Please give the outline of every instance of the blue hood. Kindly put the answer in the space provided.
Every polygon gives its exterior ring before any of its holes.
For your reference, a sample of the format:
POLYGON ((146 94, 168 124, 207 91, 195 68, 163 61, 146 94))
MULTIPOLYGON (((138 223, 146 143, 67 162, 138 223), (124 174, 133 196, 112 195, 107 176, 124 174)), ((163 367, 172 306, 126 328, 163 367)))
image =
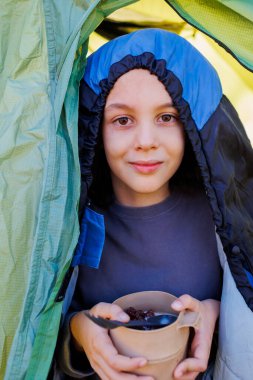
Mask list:
POLYGON ((145 53, 151 53, 156 60, 164 60, 166 68, 173 73, 180 81, 183 89, 182 98, 190 105, 192 116, 198 129, 201 129, 206 122, 217 107, 221 99, 222 91, 220 81, 216 72, 209 62, 186 40, 175 34, 159 29, 144 29, 115 39, 105 44, 88 58, 84 79, 90 88, 98 95, 101 93, 100 83, 103 79, 108 78, 111 66, 121 61, 127 56, 139 56, 145 53))

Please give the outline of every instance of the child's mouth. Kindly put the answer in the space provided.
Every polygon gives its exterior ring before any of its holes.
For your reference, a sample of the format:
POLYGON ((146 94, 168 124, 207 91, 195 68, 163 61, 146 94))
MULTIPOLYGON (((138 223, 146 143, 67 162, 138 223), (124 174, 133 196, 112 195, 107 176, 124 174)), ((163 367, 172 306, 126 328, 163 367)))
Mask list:
POLYGON ((134 162, 130 162, 130 163, 135 170, 141 173, 147 174, 156 171, 162 164, 162 162, 160 161, 138 161, 134 162))

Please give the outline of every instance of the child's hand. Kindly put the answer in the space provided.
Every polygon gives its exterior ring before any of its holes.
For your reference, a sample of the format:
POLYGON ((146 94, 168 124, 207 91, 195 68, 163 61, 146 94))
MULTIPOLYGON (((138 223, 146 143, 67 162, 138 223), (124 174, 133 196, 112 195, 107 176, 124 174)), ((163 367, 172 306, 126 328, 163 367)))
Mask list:
POLYGON ((174 372, 174 378, 182 380, 193 380, 197 377, 199 373, 204 372, 207 368, 211 347, 216 321, 219 315, 219 310, 220 302, 215 300, 209 299, 202 301, 200 301, 188 295, 183 295, 173 302, 172 306, 174 310, 179 311, 186 309, 197 312, 200 312, 200 323, 197 329, 195 327, 195 333, 190 350, 189 357, 182 361, 176 368, 174 372))
MULTIPOLYGON (((147 360, 145 358, 141 357, 130 358, 119 354, 113 344, 110 338, 107 330, 97 325, 91 321, 81 312, 75 315, 71 320, 70 325, 71 331, 78 347, 84 350, 91 365, 94 370, 102 380, 153 380, 153 378, 149 376, 140 376, 131 374, 134 370, 147 364, 147 360)), ((93 307, 90 311, 93 315, 125 322, 129 321, 129 317, 119 306, 106 303, 99 303, 93 307)))

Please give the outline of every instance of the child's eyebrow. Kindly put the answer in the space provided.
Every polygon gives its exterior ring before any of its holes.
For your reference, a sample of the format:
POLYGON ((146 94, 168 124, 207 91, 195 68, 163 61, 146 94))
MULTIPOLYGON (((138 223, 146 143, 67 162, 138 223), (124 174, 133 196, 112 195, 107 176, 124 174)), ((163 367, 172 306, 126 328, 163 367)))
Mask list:
POLYGON ((125 109, 129 110, 133 107, 126 105, 128 104, 118 103, 112 103, 105 107, 105 110, 116 109, 125 109))
POLYGON ((170 102, 165 102, 167 103, 157 105, 157 111, 161 110, 168 109, 168 112, 173 112, 177 114, 178 116, 179 114, 179 113, 177 109, 173 103, 172 101, 170 102))
MULTIPOLYGON (((131 110, 132 108, 132 106, 122 103, 112 103, 105 107, 105 110, 116 109, 124 109, 131 110)), ((172 108, 176 110, 176 109, 172 102, 165 102, 167 103, 157 105, 157 109, 168 108, 172 108)))
POLYGON ((176 109, 172 101, 170 102, 168 102, 163 104, 159 104, 157 108, 172 108, 176 109))

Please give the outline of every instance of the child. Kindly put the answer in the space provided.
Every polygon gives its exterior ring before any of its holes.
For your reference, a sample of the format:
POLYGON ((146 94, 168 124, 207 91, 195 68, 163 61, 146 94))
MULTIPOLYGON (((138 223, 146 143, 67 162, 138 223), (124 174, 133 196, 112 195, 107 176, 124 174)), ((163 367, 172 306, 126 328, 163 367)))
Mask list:
POLYGON ((73 264, 79 264, 79 275, 67 322, 62 347, 67 347, 68 354, 60 353, 60 367, 71 377, 86 377, 95 372, 97 378, 104 380, 152 380, 151 376, 137 376, 132 373, 147 362, 144 357, 130 358, 118 354, 107 332, 86 318, 82 310, 89 310, 92 314, 127 322, 129 316, 111 302, 122 295, 143 290, 162 290, 179 296, 172 306, 177 311, 188 309, 201 312, 201 324, 195 332, 187 358, 178 365, 174 372, 174 378, 184 380, 200 378, 210 364, 205 377, 230 380, 238 372, 241 379, 251 379, 247 353, 241 356, 240 368, 225 364, 227 339, 222 319, 220 333, 225 342, 220 342, 221 355, 217 355, 215 368, 209 356, 216 322, 219 316, 222 282, 220 260, 225 271, 223 291, 227 309, 232 302, 247 314, 245 322, 249 328, 240 348, 253 336, 253 321, 251 312, 245 305, 245 300, 252 308, 252 289, 249 283, 252 257, 250 238, 253 232, 250 198, 252 169, 252 149, 233 107, 223 95, 217 74, 207 61, 187 41, 176 35, 157 29, 146 29, 114 40, 105 45, 90 57, 80 89, 80 157, 82 177, 82 199, 89 197, 84 213, 80 238, 73 264), (222 248, 218 254, 215 226, 227 255, 234 279, 232 277, 222 248), (233 286, 235 280, 241 293, 233 286), (230 280, 229 298, 227 287, 230 280), (69 343, 69 328, 72 333, 69 343))

